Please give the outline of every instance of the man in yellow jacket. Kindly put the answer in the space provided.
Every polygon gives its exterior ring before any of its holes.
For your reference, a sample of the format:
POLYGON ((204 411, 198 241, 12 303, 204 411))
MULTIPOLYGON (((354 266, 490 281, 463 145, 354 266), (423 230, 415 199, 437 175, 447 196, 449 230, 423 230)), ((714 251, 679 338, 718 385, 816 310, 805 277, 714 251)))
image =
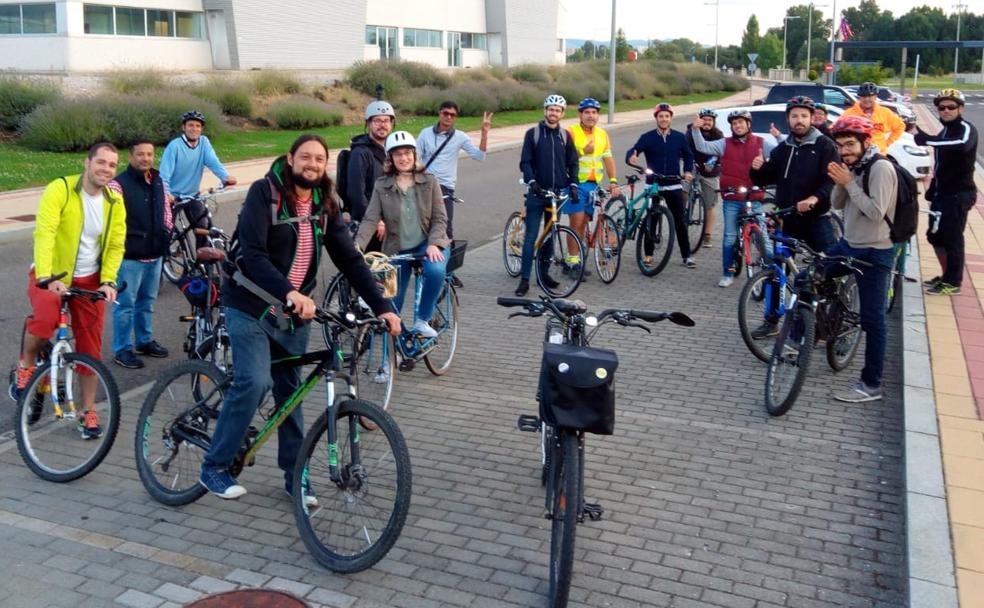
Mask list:
POLYGON ((858 101, 844 112, 842 116, 860 116, 867 117, 873 124, 872 142, 876 144, 881 155, 887 155, 888 148, 900 138, 905 131, 905 124, 899 116, 889 109, 879 104, 877 95, 878 87, 872 82, 866 82, 858 87, 858 101))
MULTIPOLYGON (((118 171, 118 151, 112 144, 103 142, 92 146, 84 163, 85 173, 56 179, 47 186, 40 200, 34 235, 34 262, 29 272, 28 295, 33 313, 27 322, 23 348, 15 378, 11 385, 11 397, 17 399, 35 371, 35 362, 42 346, 51 338, 58 324, 61 296, 71 287, 101 291, 109 304, 116 300, 116 278, 123 256, 126 231, 126 213, 122 195, 107 187, 118 171), (40 281, 46 281, 43 288, 38 286, 40 281)), ((104 313, 104 302, 72 297, 69 304, 76 351, 100 359, 104 313)), ((102 433, 95 407, 97 378, 80 370, 81 403, 84 413, 79 429, 84 439, 98 438, 102 433)))

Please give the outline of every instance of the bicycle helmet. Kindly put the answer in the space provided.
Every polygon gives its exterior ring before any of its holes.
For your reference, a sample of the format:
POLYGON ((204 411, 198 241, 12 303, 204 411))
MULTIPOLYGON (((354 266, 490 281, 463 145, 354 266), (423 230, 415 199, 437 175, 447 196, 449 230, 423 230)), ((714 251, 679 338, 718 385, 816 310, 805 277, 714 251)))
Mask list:
POLYGON ((196 110, 192 110, 182 114, 181 119, 183 125, 187 122, 191 120, 197 121, 204 125, 206 121, 205 120, 205 116, 200 112, 196 110))
POLYGON ((544 100, 543 107, 546 108, 550 106, 558 106, 562 108, 562 109, 566 109, 567 104, 566 100, 563 96, 556 94, 549 94, 544 100))
POLYGON ((810 97, 804 96, 797 96, 788 100, 786 106, 786 113, 795 108, 805 108, 812 114, 815 112, 816 104, 810 97))
POLYGON ((746 120, 750 125, 752 121, 752 115, 750 111, 745 109, 739 109, 733 111, 729 113, 727 119, 729 124, 733 122, 734 119, 742 118, 746 120))
POLYGON ((814 104, 815 110, 817 110, 822 111, 829 114, 829 112, 827 108, 827 106, 822 103, 817 102, 814 104))
POLYGON ((388 154, 395 149, 407 147, 415 147, 416 143, 415 139, 411 133, 404 131, 395 131, 388 136, 385 141, 385 153, 388 154))
POLYGON ((372 118, 378 116, 390 116, 395 123, 396 117, 395 112, 392 105, 385 101, 381 100, 376 100, 367 105, 365 112, 365 121, 368 121, 372 118))
POLYGON ((841 116, 831 127, 830 131, 832 137, 843 135, 854 135, 859 136, 863 139, 871 136, 874 130, 874 126, 872 122, 869 118, 862 116, 841 116))
POLYGON ((878 87, 875 83, 871 82, 865 82, 858 87, 857 91, 858 97, 864 97, 868 96, 877 95, 878 91, 878 87))
POLYGON ((953 88, 944 88, 937 93, 933 101, 934 106, 939 104, 941 101, 949 99, 961 106, 965 105, 965 96, 960 90, 953 88))
POLYGON ((601 106, 600 102, 593 98, 583 98, 578 105, 578 112, 583 111, 587 109, 593 109, 600 110, 601 106))
POLYGON ((653 113, 654 117, 660 112, 664 111, 669 112, 672 118, 674 113, 673 109, 671 105, 667 103, 660 103, 655 106, 653 113))
POLYGON ((698 113, 698 117, 702 118, 706 117, 717 118, 717 113, 714 109, 710 108, 701 108, 698 113))

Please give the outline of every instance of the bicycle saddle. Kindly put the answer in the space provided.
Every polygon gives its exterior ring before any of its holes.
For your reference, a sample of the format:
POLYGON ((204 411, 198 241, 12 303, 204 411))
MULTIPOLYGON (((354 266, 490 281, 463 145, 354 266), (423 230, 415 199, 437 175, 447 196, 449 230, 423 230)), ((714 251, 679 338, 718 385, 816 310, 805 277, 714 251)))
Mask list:
POLYGON ((212 247, 201 247, 196 250, 196 261, 204 263, 220 262, 226 260, 226 255, 224 251, 220 249, 212 247))

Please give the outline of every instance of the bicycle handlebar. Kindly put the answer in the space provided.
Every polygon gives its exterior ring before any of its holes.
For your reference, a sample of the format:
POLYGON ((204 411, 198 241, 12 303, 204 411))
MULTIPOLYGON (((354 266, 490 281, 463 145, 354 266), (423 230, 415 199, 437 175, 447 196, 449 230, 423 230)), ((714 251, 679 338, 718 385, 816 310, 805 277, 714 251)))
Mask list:
MULTIPOLYGON (((84 297, 94 301, 106 299, 106 294, 100 291, 89 290, 68 286, 66 291, 61 297, 84 297)), ((67 276, 67 271, 43 279, 36 282, 36 286, 40 289, 47 289, 49 285, 55 281, 59 281, 67 276)), ((127 285, 123 281, 116 289, 117 293, 121 293, 125 290, 127 285)))
MULTIPOLYGON (((520 315, 536 317, 549 310, 558 317, 569 318, 587 313, 587 305, 580 300, 552 299, 546 296, 541 296, 539 301, 521 298, 501 297, 497 298, 497 304, 506 307, 524 307, 528 310, 524 313, 513 313, 520 315)), ((636 319, 653 323, 668 320, 678 325, 690 327, 695 325, 694 321, 687 315, 681 312, 663 312, 628 309, 605 309, 595 317, 599 325, 610 317, 622 325, 628 325, 636 319)))

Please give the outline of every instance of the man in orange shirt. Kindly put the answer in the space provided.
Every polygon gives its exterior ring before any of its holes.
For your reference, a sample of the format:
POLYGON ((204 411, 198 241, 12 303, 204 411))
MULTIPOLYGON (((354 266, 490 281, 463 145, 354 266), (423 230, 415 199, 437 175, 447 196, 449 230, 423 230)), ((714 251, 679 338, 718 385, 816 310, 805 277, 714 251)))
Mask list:
POLYGON ((869 118, 873 125, 872 141, 877 145, 881 154, 886 156, 889 147, 902 136, 906 128, 901 118, 891 110, 879 104, 877 96, 878 86, 872 82, 866 82, 858 87, 858 101, 843 113, 843 116, 861 116, 869 118))

